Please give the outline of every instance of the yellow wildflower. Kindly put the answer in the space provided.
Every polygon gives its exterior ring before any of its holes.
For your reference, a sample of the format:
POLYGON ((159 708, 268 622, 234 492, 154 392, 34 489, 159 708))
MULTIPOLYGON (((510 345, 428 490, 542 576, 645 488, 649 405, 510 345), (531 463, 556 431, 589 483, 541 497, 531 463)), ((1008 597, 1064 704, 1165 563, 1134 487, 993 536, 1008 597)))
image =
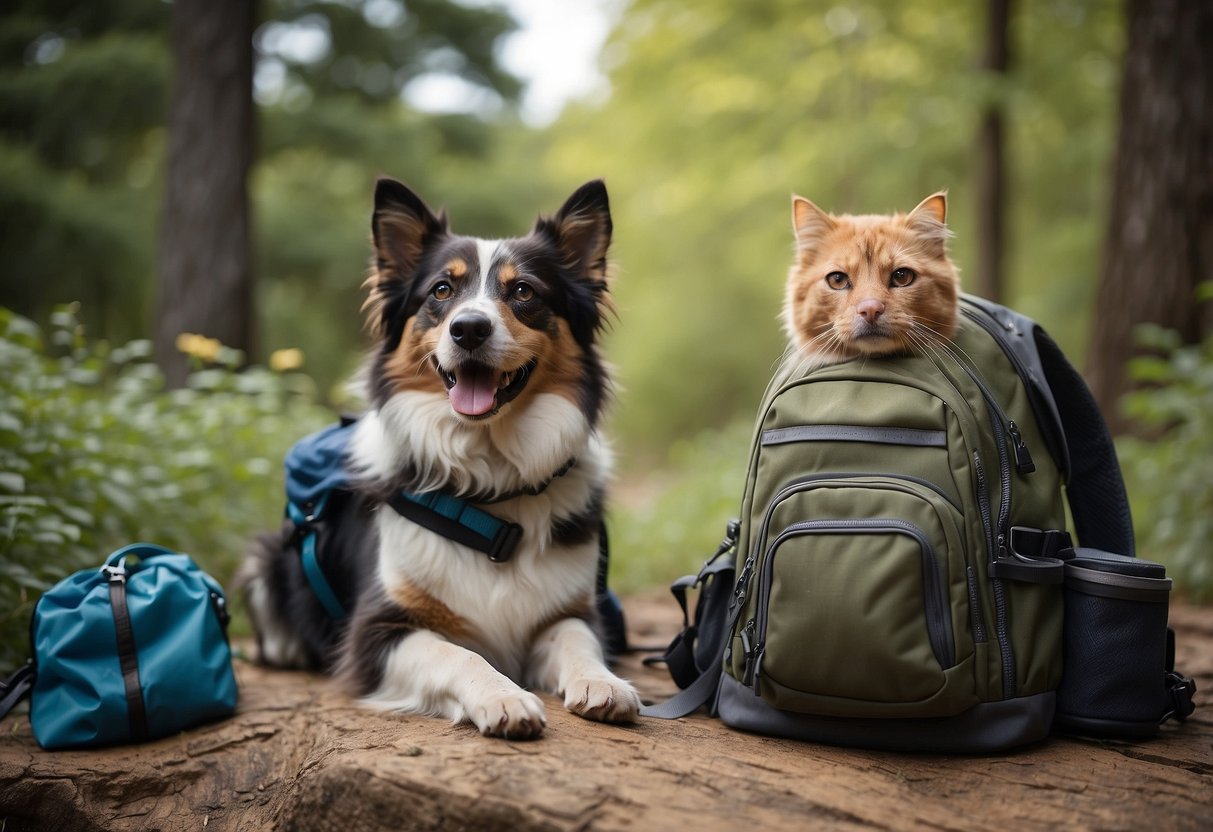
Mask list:
POLYGON ((182 333, 175 339, 175 344, 178 350, 205 362, 215 362, 218 358, 223 345, 216 339, 207 337, 194 333, 182 333))
POLYGON ((271 369, 277 372, 285 372, 298 369, 304 365, 304 354, 300 349, 294 348, 287 348, 274 351, 269 358, 269 365, 271 369))

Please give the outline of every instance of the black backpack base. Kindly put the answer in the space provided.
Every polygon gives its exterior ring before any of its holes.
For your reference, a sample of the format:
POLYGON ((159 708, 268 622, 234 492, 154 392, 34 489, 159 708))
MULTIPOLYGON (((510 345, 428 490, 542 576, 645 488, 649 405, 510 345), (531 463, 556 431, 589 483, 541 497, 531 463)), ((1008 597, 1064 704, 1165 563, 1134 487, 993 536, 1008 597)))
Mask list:
POLYGON ((826 717, 795 713, 770 706, 750 689, 726 674, 722 674, 717 701, 718 714, 726 725, 739 730, 832 745, 888 751, 954 754, 980 754, 1004 751, 1008 748, 1027 745, 1045 739, 1051 731, 1056 699, 1055 692, 979 704, 956 716, 936 719, 872 719, 826 717))

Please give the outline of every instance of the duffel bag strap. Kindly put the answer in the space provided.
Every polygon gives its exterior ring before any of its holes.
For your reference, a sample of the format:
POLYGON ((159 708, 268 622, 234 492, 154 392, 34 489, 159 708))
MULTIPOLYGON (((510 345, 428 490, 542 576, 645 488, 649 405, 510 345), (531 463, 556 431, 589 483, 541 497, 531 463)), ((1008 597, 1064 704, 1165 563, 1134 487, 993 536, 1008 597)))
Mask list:
POLYGON ((111 563, 115 555, 111 555, 101 570, 107 575, 111 606, 117 640, 119 662, 127 705, 130 737, 135 742, 143 741, 148 737, 146 711, 139 671, 136 647, 126 597, 126 579, 125 556, 121 557, 116 564, 111 563))
POLYGON ((20 667, 6 679, 0 682, 0 719, 4 718, 32 689, 36 675, 36 668, 31 660, 20 667))

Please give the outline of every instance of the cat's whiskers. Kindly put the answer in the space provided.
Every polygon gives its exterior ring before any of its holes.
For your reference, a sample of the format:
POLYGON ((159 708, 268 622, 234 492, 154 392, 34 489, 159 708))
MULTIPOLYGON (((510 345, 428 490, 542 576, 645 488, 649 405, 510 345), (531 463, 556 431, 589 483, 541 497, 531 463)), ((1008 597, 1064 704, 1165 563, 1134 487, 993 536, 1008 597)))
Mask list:
POLYGON ((943 338, 933 329, 914 324, 914 331, 925 334, 955 362, 961 366, 977 367, 976 363, 972 357, 955 343, 943 338))

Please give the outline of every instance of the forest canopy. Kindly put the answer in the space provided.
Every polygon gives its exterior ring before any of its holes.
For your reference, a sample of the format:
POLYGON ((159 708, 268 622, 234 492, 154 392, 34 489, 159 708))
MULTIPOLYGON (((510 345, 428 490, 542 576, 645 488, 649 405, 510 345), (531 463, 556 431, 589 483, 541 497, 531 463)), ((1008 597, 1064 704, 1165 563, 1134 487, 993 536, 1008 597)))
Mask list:
MULTIPOLYGON (((307 369, 329 390, 355 367, 362 344, 357 310, 367 257, 369 194, 376 174, 403 178, 435 205, 448 207, 456 230, 492 236, 521 233, 583 180, 605 176, 613 198, 619 320, 608 346, 626 390, 614 417, 622 446, 646 458, 659 457, 672 440, 746 416, 784 344, 776 318, 791 246, 789 195, 797 192, 834 211, 904 211, 936 188, 948 187, 954 255, 967 279, 975 261, 973 142, 981 109, 993 100, 1007 111, 1008 300, 1043 322, 1080 359, 1105 214, 1123 26, 1118 3, 1034 0, 1017 4, 1010 31, 1017 53, 1012 73, 999 77, 978 70, 985 11, 981 4, 935 5, 924 0, 747 4, 637 0, 622 10, 600 60, 611 87, 607 97, 571 106, 550 127, 529 128, 517 116, 520 81, 498 65, 495 51, 514 24, 506 12, 483 4, 277 1, 263 3, 254 41, 257 142, 251 185, 258 360, 284 347, 305 347, 307 369), (466 113, 426 114, 409 105, 408 85, 435 75, 458 77, 466 113)), ((78 301, 92 334, 120 341, 150 332, 170 67, 170 6, 156 0, 107 0, 86 5, 29 1, 0 17, 0 239, 7 261, 0 283, 4 303, 37 320, 56 303, 78 301)))

